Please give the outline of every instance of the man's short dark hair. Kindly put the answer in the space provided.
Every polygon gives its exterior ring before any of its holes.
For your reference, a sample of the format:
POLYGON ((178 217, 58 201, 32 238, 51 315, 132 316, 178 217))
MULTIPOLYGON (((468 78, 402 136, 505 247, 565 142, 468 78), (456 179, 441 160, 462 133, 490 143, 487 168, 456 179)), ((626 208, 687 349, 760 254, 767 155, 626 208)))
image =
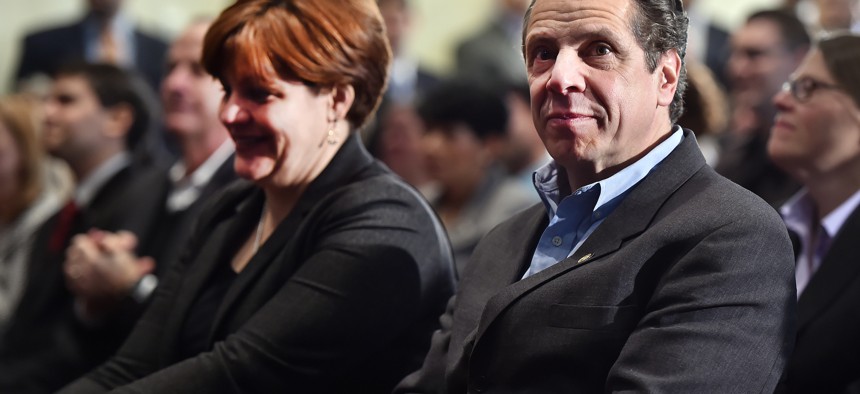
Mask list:
POLYGON ((756 21, 769 21, 773 23, 777 26, 781 38, 786 49, 790 51, 801 49, 806 50, 811 44, 811 39, 803 23, 792 13, 782 10, 760 10, 749 15, 745 23, 756 21))
MULTIPOLYGON (((669 108, 671 121, 676 122, 683 112, 683 97, 687 84, 686 68, 684 62, 687 40, 687 32, 689 20, 683 8, 682 0, 631 0, 637 7, 637 11, 633 17, 631 30, 639 45, 644 50, 649 73, 655 71, 658 61, 663 54, 673 49, 677 50, 682 62, 677 88, 669 108)), ((532 0, 525 14, 522 34, 524 43, 530 16, 536 0, 532 0)))
POLYGON ((153 126, 157 117, 157 112, 154 106, 154 94, 142 78, 130 72, 113 65, 78 62, 64 65, 55 73, 55 77, 81 77, 86 80, 98 99, 102 107, 111 108, 121 104, 128 105, 132 110, 134 119, 125 139, 127 148, 130 152, 134 150, 153 126))
POLYGON ((428 92, 418 107, 417 112, 427 127, 452 126, 458 123, 465 124, 482 141, 491 136, 503 136, 506 132, 508 112, 501 92, 494 91, 473 82, 462 80, 446 82, 428 92))

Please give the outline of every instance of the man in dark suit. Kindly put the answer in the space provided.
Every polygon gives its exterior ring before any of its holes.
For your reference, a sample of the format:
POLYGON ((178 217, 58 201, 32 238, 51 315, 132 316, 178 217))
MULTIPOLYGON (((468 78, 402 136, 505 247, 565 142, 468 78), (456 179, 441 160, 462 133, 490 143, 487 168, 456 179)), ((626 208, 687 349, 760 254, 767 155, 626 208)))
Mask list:
POLYGON ((554 161, 535 173, 535 185, 545 204, 532 207, 495 228, 479 244, 461 278, 460 287, 441 320, 443 328, 436 332, 423 368, 403 380, 397 392, 515 392, 532 393, 589 392, 770 392, 781 374, 793 338, 794 290, 791 244, 779 216, 760 199, 716 174, 704 161, 691 131, 672 125, 679 116, 685 76, 683 62, 687 20, 679 0, 582 0, 578 2, 535 0, 526 15, 524 47, 536 127, 554 161))
POLYGON ((169 266, 178 260, 188 243, 193 227, 207 198, 236 179, 233 163, 234 144, 218 118, 218 110, 222 95, 221 84, 204 71, 199 61, 205 34, 209 26, 209 21, 200 21, 189 26, 172 45, 168 54, 167 73, 161 87, 166 129, 178 140, 183 156, 170 169, 167 177, 147 185, 146 189, 160 200, 160 208, 151 226, 144 231, 139 240, 131 233, 115 234, 95 231, 75 238, 66 264, 67 274, 73 272, 80 274, 75 277, 68 275, 66 279, 79 303, 95 306, 90 319, 117 326, 117 330, 128 334, 158 282, 169 266), (135 269, 137 265, 154 263, 154 272, 135 269), (140 262, 137 255, 146 256, 144 262, 140 262), (105 316, 116 318, 106 322, 105 316))
POLYGON ((497 0, 498 10, 491 21, 482 29, 459 44, 456 50, 456 72, 458 77, 475 81, 491 87, 506 86, 510 84, 522 83, 526 75, 519 46, 522 27, 522 16, 529 0, 497 0))
POLYGON ((94 227, 113 231, 124 230, 140 234, 148 226, 156 207, 156 198, 140 187, 163 177, 161 172, 132 166, 132 159, 127 147, 134 144, 144 133, 151 115, 131 76, 114 65, 68 65, 59 71, 46 107, 45 143, 49 152, 69 164, 77 184, 73 197, 60 212, 50 219, 37 231, 27 266, 27 284, 22 298, 0 343, 0 392, 29 393, 51 392, 104 359, 119 343, 107 333, 90 331, 92 322, 80 318, 85 312, 86 305, 74 305, 63 278, 63 262, 72 236, 94 227))
POLYGON ((803 185, 802 189, 781 207, 780 211, 796 242, 796 278, 798 298, 796 344, 777 392, 784 393, 834 393, 855 392, 847 388, 860 386, 860 312, 860 249, 856 246, 860 231, 860 107, 860 36, 838 36, 823 41, 811 50, 784 88, 774 99, 778 114, 767 145, 769 155, 779 167, 784 169, 803 185))
POLYGON ((52 76, 63 63, 82 61, 110 63, 137 70, 154 89, 160 83, 164 56, 168 45, 162 40, 140 31, 120 12, 122 0, 88 0, 88 12, 83 19, 70 25, 53 28, 28 35, 23 41, 23 51, 16 74, 16 80, 19 84, 37 74, 52 76))

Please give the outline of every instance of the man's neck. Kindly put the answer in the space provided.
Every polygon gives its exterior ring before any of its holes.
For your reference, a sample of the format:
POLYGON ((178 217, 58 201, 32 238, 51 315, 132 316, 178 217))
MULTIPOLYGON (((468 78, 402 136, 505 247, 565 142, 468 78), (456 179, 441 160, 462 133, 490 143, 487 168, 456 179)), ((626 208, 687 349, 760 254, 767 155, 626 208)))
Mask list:
POLYGON ((225 132, 221 133, 205 133, 196 137, 187 137, 180 140, 180 148, 182 152, 182 158, 186 168, 186 175, 193 173, 197 169, 229 138, 225 132))
POLYGON ((66 160, 66 161, 74 176, 76 182, 80 182, 87 178, 103 164, 124 150, 120 149, 105 149, 100 151, 92 152, 75 160, 66 160))

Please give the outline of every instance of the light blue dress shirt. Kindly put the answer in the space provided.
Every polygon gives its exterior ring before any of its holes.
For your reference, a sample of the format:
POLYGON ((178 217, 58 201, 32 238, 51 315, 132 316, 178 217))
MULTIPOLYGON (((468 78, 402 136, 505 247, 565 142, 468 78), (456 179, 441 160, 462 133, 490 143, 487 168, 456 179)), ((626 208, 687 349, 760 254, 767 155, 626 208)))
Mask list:
POLYGON ((559 182, 567 182, 567 179, 560 179, 557 164, 552 161, 534 173, 534 181, 535 187, 545 206, 550 220, 539 241, 530 266, 522 278, 533 275, 572 255, 605 219, 617 207, 632 188, 643 179, 678 146, 683 138, 683 132, 677 125, 671 135, 640 159, 608 178, 582 187, 567 196, 561 196, 559 182))

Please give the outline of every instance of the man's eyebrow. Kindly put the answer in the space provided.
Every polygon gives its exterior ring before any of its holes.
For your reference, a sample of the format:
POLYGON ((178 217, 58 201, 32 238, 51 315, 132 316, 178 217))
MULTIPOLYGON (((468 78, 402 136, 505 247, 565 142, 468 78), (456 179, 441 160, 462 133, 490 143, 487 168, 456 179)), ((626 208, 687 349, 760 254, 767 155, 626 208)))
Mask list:
MULTIPOLYGON (((617 31, 604 26, 601 26, 596 28, 590 29, 586 27, 587 30, 575 35, 565 35, 561 37, 562 40, 575 42, 584 41, 608 41, 611 43, 615 43, 619 42, 619 35, 617 31)), ((524 43, 524 47, 527 48, 535 43, 538 43, 557 39, 556 35, 552 33, 549 29, 541 29, 541 30, 529 32, 524 43)))

